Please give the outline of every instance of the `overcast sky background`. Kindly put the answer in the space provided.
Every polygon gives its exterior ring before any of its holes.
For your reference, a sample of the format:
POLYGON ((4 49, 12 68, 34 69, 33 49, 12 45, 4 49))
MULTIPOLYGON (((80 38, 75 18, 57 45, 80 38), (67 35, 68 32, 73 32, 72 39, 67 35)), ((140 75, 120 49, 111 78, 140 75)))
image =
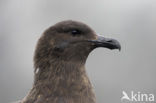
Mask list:
POLYGON ((120 99, 122 95, 123 90, 127 92, 130 96, 130 91, 145 93, 152 93, 156 95, 156 26, 156 0, 91 0, 23 0, 1 0, 0 3, 0 103, 7 103, 18 100, 23 98, 31 88, 33 81, 33 56, 36 43, 38 39, 45 29, 54 24, 60 21, 69 19, 76 20, 83 22, 87 24, 93 28, 97 33, 105 36, 117 39, 121 43, 122 47, 121 53, 115 50, 112 51, 107 49, 99 48, 93 51, 89 56, 86 66, 90 79, 94 86, 97 98, 97 103, 121 103, 120 99))

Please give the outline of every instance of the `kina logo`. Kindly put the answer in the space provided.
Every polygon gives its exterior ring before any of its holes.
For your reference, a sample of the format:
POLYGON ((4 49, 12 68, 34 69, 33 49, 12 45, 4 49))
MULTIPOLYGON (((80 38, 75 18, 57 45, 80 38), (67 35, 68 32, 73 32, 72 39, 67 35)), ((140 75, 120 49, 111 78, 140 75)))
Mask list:
POLYGON ((122 94, 121 101, 128 100, 126 101, 136 102, 140 102, 138 103, 144 102, 142 103, 149 102, 153 102, 154 103, 154 94, 150 93, 150 94, 138 92, 131 91, 129 94, 124 91, 122 91, 122 94))

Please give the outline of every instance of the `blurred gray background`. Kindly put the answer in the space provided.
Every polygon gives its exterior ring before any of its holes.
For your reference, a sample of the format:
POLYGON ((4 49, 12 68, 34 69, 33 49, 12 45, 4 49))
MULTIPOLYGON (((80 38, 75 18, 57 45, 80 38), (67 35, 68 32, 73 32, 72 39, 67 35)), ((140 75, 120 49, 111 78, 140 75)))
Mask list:
POLYGON ((86 66, 90 79, 92 82, 95 89, 96 94, 98 103, 121 103, 120 99, 122 95, 123 90, 128 93, 131 91, 145 93, 152 93, 156 95, 156 26, 156 0, 91 0, 24 0, 1 0, 0 3, 0 103, 6 103, 18 100, 23 98, 31 88, 33 81, 33 55, 36 43, 38 39, 45 29, 54 24, 60 21, 69 19, 81 21, 89 25, 99 34, 119 40, 122 46, 121 53, 116 50, 111 51, 111 50, 100 48, 93 51, 89 56, 86 66))

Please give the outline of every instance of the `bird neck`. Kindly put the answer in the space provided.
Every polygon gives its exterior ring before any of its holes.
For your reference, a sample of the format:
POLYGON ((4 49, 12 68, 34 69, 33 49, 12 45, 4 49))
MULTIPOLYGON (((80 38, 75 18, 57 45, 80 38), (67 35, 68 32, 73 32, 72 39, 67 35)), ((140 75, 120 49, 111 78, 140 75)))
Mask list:
MULTIPOLYGON (((50 66, 46 65, 46 67, 38 68, 35 70, 35 78, 34 85, 45 84, 49 84, 53 83, 57 81, 58 82, 65 82, 63 83, 70 82, 68 83, 73 82, 79 80, 77 79, 82 79, 87 78, 88 80, 88 77, 87 77, 84 64, 80 63, 77 63, 69 61, 58 61, 60 62, 55 61, 51 63, 50 62, 50 66), (67 80, 70 79, 69 81, 67 80)), ((55 84, 55 85, 59 86, 56 83, 55 84)), ((50 86, 54 86, 54 84, 53 84, 50 86)))
POLYGON ((36 73, 35 71, 35 78, 33 87, 30 93, 29 97, 33 96, 36 98, 40 97, 47 98, 60 97, 77 98, 81 98, 81 99, 85 97, 87 98, 88 96, 88 99, 84 99, 89 101, 91 102, 89 103, 95 103, 90 101, 95 101, 94 100, 94 97, 93 99, 93 100, 89 100, 89 98, 94 96, 94 93, 93 93, 91 84, 86 73, 84 64, 80 63, 73 63, 65 61, 61 61, 57 62, 56 61, 52 63, 48 67, 40 68, 39 67, 36 73))

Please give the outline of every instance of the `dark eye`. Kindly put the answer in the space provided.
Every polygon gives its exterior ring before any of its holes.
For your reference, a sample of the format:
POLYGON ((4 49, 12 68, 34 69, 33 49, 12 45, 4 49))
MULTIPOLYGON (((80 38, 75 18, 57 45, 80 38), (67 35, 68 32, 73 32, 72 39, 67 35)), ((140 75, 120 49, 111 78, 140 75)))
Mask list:
POLYGON ((81 34, 82 33, 78 30, 75 29, 71 31, 71 34, 74 36, 81 34))

